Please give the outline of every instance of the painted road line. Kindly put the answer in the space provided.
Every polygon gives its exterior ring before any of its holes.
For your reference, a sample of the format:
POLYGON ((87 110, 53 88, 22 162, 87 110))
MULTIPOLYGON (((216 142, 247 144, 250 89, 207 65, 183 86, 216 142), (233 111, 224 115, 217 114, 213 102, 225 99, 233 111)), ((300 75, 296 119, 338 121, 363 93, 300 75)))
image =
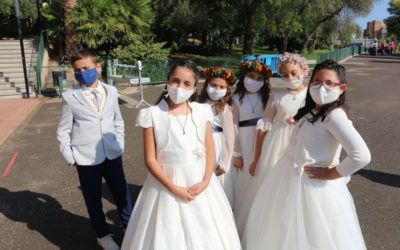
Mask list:
POLYGON ((18 155, 18 152, 15 152, 10 162, 9 162, 7 167, 3 174, 3 177, 7 176, 14 162, 18 155))

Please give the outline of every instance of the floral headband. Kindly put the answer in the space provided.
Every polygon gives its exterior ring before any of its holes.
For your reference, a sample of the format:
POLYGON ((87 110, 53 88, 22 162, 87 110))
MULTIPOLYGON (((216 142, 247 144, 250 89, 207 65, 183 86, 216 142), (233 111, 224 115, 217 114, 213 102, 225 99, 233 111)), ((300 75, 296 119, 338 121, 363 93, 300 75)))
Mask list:
POLYGON ((240 73, 244 75, 248 72, 254 71, 263 75, 265 79, 266 78, 270 78, 273 74, 273 73, 269 66, 266 66, 265 64, 258 61, 253 60, 251 61, 242 62, 239 66, 240 73))
POLYGON ((297 63, 302 69, 306 71, 305 74, 306 75, 308 74, 309 70, 308 64, 303 56, 296 54, 285 53, 285 54, 279 57, 277 65, 278 73, 280 68, 283 64, 290 62, 297 63))
POLYGON ((230 71, 230 70, 216 66, 214 67, 209 67, 205 69, 204 70, 204 77, 208 80, 210 80, 214 78, 221 78, 225 80, 231 86, 235 84, 236 80, 235 74, 230 71))

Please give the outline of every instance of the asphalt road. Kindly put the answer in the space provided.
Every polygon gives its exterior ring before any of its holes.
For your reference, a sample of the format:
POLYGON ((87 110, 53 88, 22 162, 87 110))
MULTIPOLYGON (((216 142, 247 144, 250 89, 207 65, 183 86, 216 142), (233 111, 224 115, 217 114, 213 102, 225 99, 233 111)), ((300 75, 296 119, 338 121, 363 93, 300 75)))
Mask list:
MULTIPOLYGON (((61 110, 61 102, 57 99, 46 99, 35 111, 0 147, 0 172, 4 171, 15 152, 19 153, 7 177, 0 176, 0 249, 100 249, 96 243, 96 237, 91 228, 79 185, 76 170, 66 165, 59 151, 55 134, 61 110)), ((398 165, 400 161, 400 57, 380 57, 358 56, 343 63, 347 70, 348 88, 347 99, 350 109, 350 117, 370 148, 373 162, 353 176, 349 186, 353 195, 363 233, 368 249, 384 249, 395 250, 400 249, 400 169, 398 165)), ((134 126, 138 110, 133 108, 130 103, 120 105, 125 122, 126 148, 123 158, 126 177, 131 189, 132 198, 135 200, 145 179, 147 172, 143 162, 143 154, 141 129, 134 126)), ((104 185, 103 204, 110 230, 120 244, 122 238, 122 232, 114 203, 110 195, 104 185)), ((153 104, 161 92, 161 87, 145 88, 145 99, 153 104)), ((139 100, 138 94, 131 94, 127 96, 139 100)))

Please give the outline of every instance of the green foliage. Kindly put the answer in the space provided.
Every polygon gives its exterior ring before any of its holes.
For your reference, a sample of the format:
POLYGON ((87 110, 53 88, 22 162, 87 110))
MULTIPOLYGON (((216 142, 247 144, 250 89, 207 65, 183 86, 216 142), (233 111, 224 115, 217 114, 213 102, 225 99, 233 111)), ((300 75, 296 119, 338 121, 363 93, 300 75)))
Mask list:
MULTIPOLYGON (((37 13, 36 0, 19 0, 20 14, 22 19, 37 19, 37 13)), ((0 23, 4 20, 9 19, 13 19, 15 16, 15 0, 0 0, 0 23)), ((40 0, 39 3, 40 5, 42 1, 40 0)))
POLYGON ((113 59, 118 59, 120 63, 133 65, 137 63, 137 60, 143 60, 141 61, 152 60, 162 60, 167 58, 169 54, 169 50, 161 48, 166 44, 164 43, 149 43, 135 42, 125 47, 119 46, 118 48, 114 49, 110 52, 110 57, 113 59))
POLYGON ((46 30, 48 41, 56 47, 59 47, 61 50, 64 46, 65 31, 64 16, 64 0, 52 0, 51 4, 46 4, 41 13, 46 21, 46 30))
POLYGON ((231 43, 235 37, 240 37, 243 31, 242 22, 242 18, 238 16, 241 9, 237 3, 238 1, 214 0, 156 0, 152 2, 152 9, 155 14, 154 23, 152 29, 155 34, 158 41, 167 41, 167 44, 176 50, 187 44, 188 44, 187 38, 201 40, 202 47, 197 49, 204 51, 211 51, 208 46, 221 47, 231 43))
POLYGON ((389 4, 388 12, 392 15, 390 16, 384 20, 384 21, 387 26, 388 34, 396 36, 399 40, 400 36, 400 0, 391 0, 389 4))
POLYGON ((76 33, 77 40, 91 48, 102 49, 108 50, 120 44, 128 44, 136 40, 140 40, 150 35, 149 29, 152 18, 150 9, 149 0, 80 0, 73 9, 70 22, 68 24, 76 33))

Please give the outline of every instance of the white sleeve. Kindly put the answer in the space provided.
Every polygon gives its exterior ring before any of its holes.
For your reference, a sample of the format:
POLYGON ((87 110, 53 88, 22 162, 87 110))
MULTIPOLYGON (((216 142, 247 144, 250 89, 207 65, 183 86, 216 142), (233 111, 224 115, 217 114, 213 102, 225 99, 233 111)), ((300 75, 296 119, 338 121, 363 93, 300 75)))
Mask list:
POLYGON ((342 146, 347 154, 347 156, 340 164, 336 166, 337 171, 343 176, 349 176, 368 164, 370 162, 371 158, 370 152, 366 144, 358 132, 354 127, 351 121, 347 117, 346 113, 341 109, 336 109, 331 112, 323 123, 331 134, 335 137, 342 146))
POLYGON ((224 144, 223 155, 217 163, 225 172, 229 171, 231 165, 231 161, 234 149, 235 137, 235 130, 233 122, 233 116, 232 111, 230 105, 226 106, 224 111, 221 116, 223 130, 224 138, 224 144))
POLYGON ((63 94, 62 97, 62 112, 59 124, 57 130, 57 139, 59 142, 59 148, 66 162, 71 165, 75 163, 75 159, 74 159, 71 147, 71 140, 70 135, 72 130, 73 124, 73 120, 74 120, 72 111, 70 107, 69 103, 65 94, 63 94))
POLYGON ((234 151, 233 156, 236 157, 240 157, 242 156, 241 153, 239 137, 238 131, 239 129, 239 108, 236 103, 233 99, 232 104, 232 112, 234 128, 234 151))
POLYGON ((266 106, 264 111, 263 118, 259 120, 258 121, 256 127, 257 130, 261 130, 262 132, 266 132, 272 129, 272 123, 277 112, 276 106, 275 105, 275 101, 273 95, 271 94, 269 98, 266 106))
POLYGON ((146 128, 153 127, 153 123, 151 115, 150 110, 149 108, 143 108, 145 109, 141 109, 138 114, 136 119, 136 123, 135 126, 140 126, 138 127, 146 128))

